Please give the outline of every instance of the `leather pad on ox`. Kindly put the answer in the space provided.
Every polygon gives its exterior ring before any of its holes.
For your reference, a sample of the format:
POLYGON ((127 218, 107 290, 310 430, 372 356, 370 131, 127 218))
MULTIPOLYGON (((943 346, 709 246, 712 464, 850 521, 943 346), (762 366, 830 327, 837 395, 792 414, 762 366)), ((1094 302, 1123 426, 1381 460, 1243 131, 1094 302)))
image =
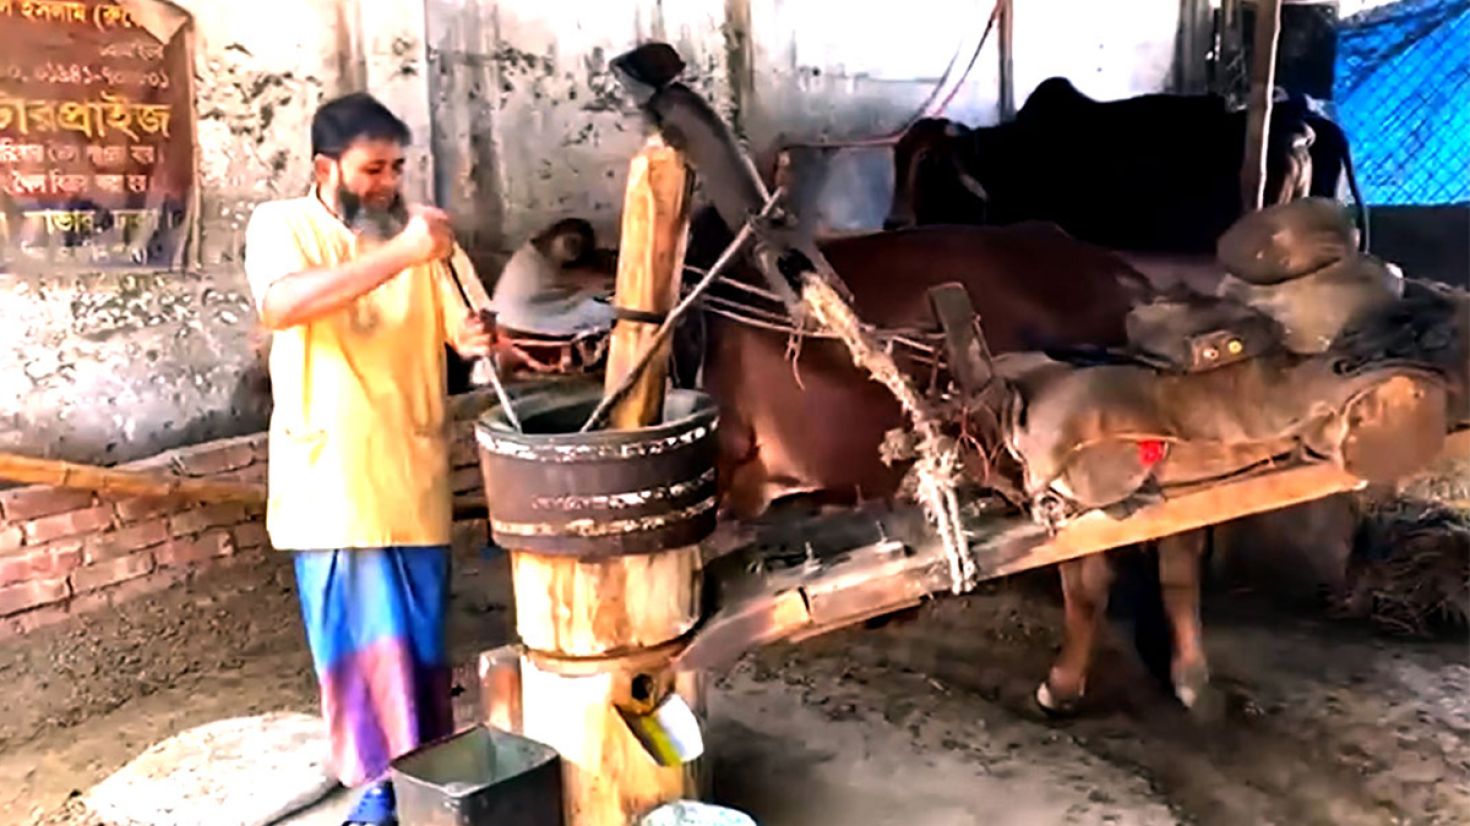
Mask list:
POLYGON ((1435 371, 1406 364, 1371 366, 1343 375, 1332 357, 1266 356, 1195 374, 1162 373, 1136 364, 1075 367, 1033 353, 996 358, 996 371, 1008 380, 1016 394, 1006 433, 1007 448, 1023 464, 1025 492, 1034 500, 1051 493, 1084 510, 1120 504, 1152 482, 1164 488, 1225 477, 1292 454, 1334 463, 1370 481, 1386 481, 1423 465, 1437 453, 1446 435, 1446 394, 1443 378, 1435 371))

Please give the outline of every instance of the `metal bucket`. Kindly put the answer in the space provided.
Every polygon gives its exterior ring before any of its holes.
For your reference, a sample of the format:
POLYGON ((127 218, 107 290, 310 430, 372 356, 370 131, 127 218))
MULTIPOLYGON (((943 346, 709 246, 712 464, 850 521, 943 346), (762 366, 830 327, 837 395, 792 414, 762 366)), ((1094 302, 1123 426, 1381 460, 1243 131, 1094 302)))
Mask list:
POLYGON ((403 826, 563 826, 562 764, 559 755, 547 746, 517 735, 480 725, 446 738, 425 745, 398 758, 390 764, 399 821, 403 826))
POLYGON ((591 558, 649 553, 695 544, 709 535, 717 524, 715 472, 717 409, 709 395, 689 390, 670 390, 666 396, 662 424, 636 430, 577 432, 602 397, 600 388, 559 388, 525 396, 512 404, 526 432, 516 433, 499 405, 490 409, 477 421, 476 430, 493 539, 501 546, 546 555, 591 558))

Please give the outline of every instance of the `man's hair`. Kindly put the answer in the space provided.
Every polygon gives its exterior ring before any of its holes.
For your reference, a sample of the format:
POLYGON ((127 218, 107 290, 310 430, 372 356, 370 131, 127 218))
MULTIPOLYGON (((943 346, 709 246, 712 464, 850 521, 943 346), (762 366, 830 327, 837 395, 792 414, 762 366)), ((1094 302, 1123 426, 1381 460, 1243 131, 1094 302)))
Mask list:
POLYGON ((410 141, 410 132, 406 124, 370 94, 359 92, 339 97, 324 104, 315 112, 311 127, 312 154, 338 159, 352 144, 360 140, 392 140, 405 145, 410 141))

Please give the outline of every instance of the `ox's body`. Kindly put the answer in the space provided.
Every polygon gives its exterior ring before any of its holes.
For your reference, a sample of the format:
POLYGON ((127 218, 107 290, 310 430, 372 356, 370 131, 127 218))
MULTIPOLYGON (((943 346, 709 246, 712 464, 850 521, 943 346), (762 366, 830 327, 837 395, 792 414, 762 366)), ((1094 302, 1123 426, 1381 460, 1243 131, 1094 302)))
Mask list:
MULTIPOLYGON (((856 367, 844 345, 832 339, 794 340, 788 335, 710 313, 708 317, 704 382, 721 409, 721 471, 728 506, 739 516, 752 516, 781 495, 802 492, 881 498, 893 495, 903 469, 884 465, 877 450, 886 431, 906 425, 894 396, 856 367)), ((933 328, 927 289, 951 281, 963 284, 981 315, 989 345, 998 352, 1124 343, 1124 320, 1139 276, 1120 260, 1099 249, 1072 239, 1049 224, 1026 224, 1005 228, 932 227, 831 240, 820 246, 852 295, 855 311, 867 322, 884 329, 933 328)), ((918 383, 926 382, 926 369, 909 362, 918 383)))
MULTIPOLYGON (((893 395, 855 366, 845 346, 834 339, 796 339, 788 333, 706 313, 703 343, 684 339, 681 348, 703 347, 703 385, 721 410, 719 472, 724 510, 741 518, 756 515, 781 496, 803 493, 850 501, 893 496, 905 468, 884 464, 879 453, 886 432, 907 424, 893 395)), ((1147 286, 1144 276, 1121 256, 1073 238, 1051 224, 1031 222, 1004 227, 933 226, 829 240, 819 245, 851 295, 857 315, 879 329, 934 328, 927 290, 947 281, 963 284, 978 315, 993 353, 1076 347, 1116 347, 1125 344, 1125 316, 1147 286)), ((1100 555, 1062 566, 1066 627, 1064 648, 1037 695, 1049 711, 1069 711, 1082 696, 1114 571, 1100 555)), ((1159 542, 1161 592, 1172 632, 1172 678, 1179 698, 1191 704, 1208 681, 1198 615, 1198 568, 1205 537, 1199 533, 1159 542)), ((687 257, 692 264, 706 268, 731 235, 711 212, 697 215, 687 257)), ((923 366, 900 356, 899 362, 921 386, 930 375, 923 366)), ((759 284, 759 276, 747 270, 738 278, 759 284)))
MULTIPOLYGON (((1084 96, 1063 78, 1052 78, 1040 84, 1011 122, 974 129, 941 118, 925 119, 913 125, 895 147, 895 189, 889 227, 931 224, 1006 224, 1026 220, 1051 220, 1075 237, 1116 250, 1213 254, 1216 238, 1242 214, 1240 174, 1244 154, 1247 113, 1228 110, 1220 97, 1154 94, 1101 103, 1084 96)), ((1353 189, 1349 152, 1341 128, 1295 99, 1274 106, 1267 157, 1266 203, 1276 203, 1307 195, 1338 197, 1344 184, 1353 189)))

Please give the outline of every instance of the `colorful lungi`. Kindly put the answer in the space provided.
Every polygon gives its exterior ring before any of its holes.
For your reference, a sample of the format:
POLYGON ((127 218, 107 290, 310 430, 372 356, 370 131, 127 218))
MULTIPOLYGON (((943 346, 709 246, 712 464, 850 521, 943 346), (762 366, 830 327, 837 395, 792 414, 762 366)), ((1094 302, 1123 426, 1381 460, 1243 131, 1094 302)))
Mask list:
POLYGON ((320 687, 322 710, 329 728, 331 746, 330 767, 344 785, 352 786, 380 779, 388 772, 390 760, 428 741, 452 733, 449 663, 444 639, 449 590, 449 551, 445 546, 295 552, 295 569, 304 623, 320 687))

